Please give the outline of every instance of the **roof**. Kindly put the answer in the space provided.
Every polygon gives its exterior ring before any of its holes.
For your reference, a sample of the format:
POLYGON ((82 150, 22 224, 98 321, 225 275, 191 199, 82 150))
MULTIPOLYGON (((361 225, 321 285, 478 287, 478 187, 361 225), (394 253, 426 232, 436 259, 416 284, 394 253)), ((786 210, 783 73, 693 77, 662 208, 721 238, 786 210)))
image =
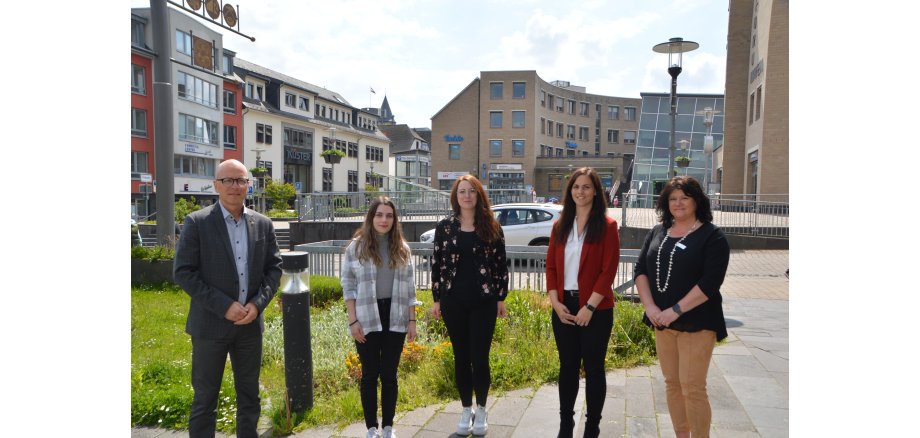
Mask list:
POLYGON ((468 89, 473 85, 478 83, 481 78, 477 77, 462 90, 453 98, 438 111, 430 118, 433 119, 439 114, 447 108, 468 89))
POLYGON ((344 97, 337 93, 332 91, 286 75, 250 62, 238 57, 234 58, 234 66, 254 73, 258 75, 265 76, 276 80, 286 85, 292 86, 313 93, 322 98, 330 101, 353 107, 344 97))
POLYGON ((400 124, 396 125, 378 125, 378 130, 383 133, 391 140, 390 149, 391 154, 410 151, 413 150, 412 145, 415 140, 425 142, 425 140, 405 124, 400 124))

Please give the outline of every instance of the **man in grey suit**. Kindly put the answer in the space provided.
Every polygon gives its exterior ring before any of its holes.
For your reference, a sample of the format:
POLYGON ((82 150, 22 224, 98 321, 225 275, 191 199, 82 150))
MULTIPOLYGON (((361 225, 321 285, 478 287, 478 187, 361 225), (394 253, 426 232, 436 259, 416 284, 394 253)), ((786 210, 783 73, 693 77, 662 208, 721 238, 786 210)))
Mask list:
POLYGON ((192 337, 192 383, 194 394, 189 421, 190 438, 214 437, 219 392, 228 353, 231 361, 237 398, 237 436, 241 438, 257 437, 257 423, 260 415, 259 380, 262 352, 263 312, 277 290, 281 274, 281 259, 271 220, 260 214, 243 207, 249 183, 247 168, 238 160, 227 160, 218 165, 214 186, 220 196, 218 203, 190 214, 186 217, 176 252, 174 264, 174 279, 192 297, 185 330, 192 337))

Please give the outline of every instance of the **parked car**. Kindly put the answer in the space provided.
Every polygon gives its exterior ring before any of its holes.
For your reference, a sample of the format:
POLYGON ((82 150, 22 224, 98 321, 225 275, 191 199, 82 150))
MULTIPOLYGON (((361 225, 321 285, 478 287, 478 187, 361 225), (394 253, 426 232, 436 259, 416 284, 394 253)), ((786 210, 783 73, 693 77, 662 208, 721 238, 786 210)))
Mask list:
MULTIPOLYGON (((561 205, 545 203, 514 203, 494 205, 492 209, 504 233, 506 245, 548 245, 550 235, 554 221, 560 217, 562 209, 561 205)), ((420 235, 420 242, 427 243, 433 242, 435 229, 431 229, 420 235)))

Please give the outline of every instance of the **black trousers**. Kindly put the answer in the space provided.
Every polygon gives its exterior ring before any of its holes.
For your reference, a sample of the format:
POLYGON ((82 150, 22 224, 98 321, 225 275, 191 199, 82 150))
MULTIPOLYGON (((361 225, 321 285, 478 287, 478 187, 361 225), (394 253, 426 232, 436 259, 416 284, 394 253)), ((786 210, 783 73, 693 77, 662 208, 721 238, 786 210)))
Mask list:
POLYGON ((389 330, 389 320, 391 299, 379 299, 378 305, 383 331, 366 333, 364 344, 355 342, 362 369, 362 376, 360 386, 361 401, 367 428, 380 427, 377 421, 377 383, 379 378, 381 385, 382 427, 392 426, 395 413, 398 391, 397 372, 402 350, 407 333, 394 332, 389 330))
MULTIPOLYGON (((586 327, 563 324, 556 313, 552 311, 552 325, 560 361, 560 369, 558 385, 560 404, 560 436, 571 436, 571 431, 574 426, 574 407, 579 387, 579 368, 584 365, 586 380, 585 396, 587 404, 585 437, 598 436, 600 419, 606 395, 606 376, 604 368, 604 360, 613 324, 613 308, 604 310, 596 310, 589 323, 586 327)), ((564 303, 571 314, 575 315, 580 309, 578 297, 565 294, 564 303)))
POLYGON ((466 407, 472 407, 472 396, 475 391, 477 405, 485 406, 491 382, 489 356, 497 315, 497 303, 495 299, 489 298, 453 296, 449 294, 441 299, 441 310, 450 340, 453 346, 456 382, 462 405, 466 407))
POLYGON ((262 334, 258 322, 253 322, 239 328, 232 337, 214 340, 192 337, 192 383, 194 394, 189 421, 189 438, 214 437, 215 433, 218 398, 227 356, 229 355, 233 372, 237 403, 236 428, 238 438, 257 438, 257 425, 260 414, 259 379, 262 355, 262 334))

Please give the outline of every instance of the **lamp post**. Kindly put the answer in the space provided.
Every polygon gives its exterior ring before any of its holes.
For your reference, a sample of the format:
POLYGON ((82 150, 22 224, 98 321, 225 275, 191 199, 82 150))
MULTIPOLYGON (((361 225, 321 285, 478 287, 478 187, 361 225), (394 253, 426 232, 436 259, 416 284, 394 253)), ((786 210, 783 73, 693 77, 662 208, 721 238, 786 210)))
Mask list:
MULTIPOLYGON (((691 158, 691 151, 690 147, 691 143, 688 139, 683 139, 678 142, 679 146, 681 153, 686 155, 682 155, 687 158, 691 158)), ((686 167, 684 167, 684 175, 688 175, 688 171, 686 167)), ((690 162, 686 162, 688 166, 690 162)))
POLYGON ((670 100, 670 109, 671 123, 669 149, 669 179, 676 176, 675 165, 675 128, 677 111, 676 108, 676 96, 677 78, 682 70, 682 53, 694 50, 700 47, 698 43, 690 41, 684 41, 682 37, 670 38, 668 42, 658 44, 653 47, 653 51, 657 53, 668 53, 668 71, 672 79, 671 83, 670 100))
MULTIPOLYGON (((264 213, 264 207, 262 204, 263 199, 261 196, 257 196, 256 184, 253 184, 253 199, 256 206, 256 210, 260 212, 264 213)), ((256 161, 255 168, 262 168, 261 154, 266 149, 255 148, 257 149, 251 149, 251 151, 256 153, 256 161)), ((261 176, 252 175, 254 182, 264 182, 261 176)), ((260 191, 263 187, 262 184, 257 185, 260 191)))
POLYGON ((707 196, 710 190, 711 170, 713 158, 713 143, 712 128, 714 115, 721 112, 710 107, 705 107, 704 109, 696 112, 697 115, 704 115, 704 120, 703 122, 707 129, 707 133, 704 139, 704 151, 707 157, 707 163, 706 172, 704 180, 704 185, 707 196))

